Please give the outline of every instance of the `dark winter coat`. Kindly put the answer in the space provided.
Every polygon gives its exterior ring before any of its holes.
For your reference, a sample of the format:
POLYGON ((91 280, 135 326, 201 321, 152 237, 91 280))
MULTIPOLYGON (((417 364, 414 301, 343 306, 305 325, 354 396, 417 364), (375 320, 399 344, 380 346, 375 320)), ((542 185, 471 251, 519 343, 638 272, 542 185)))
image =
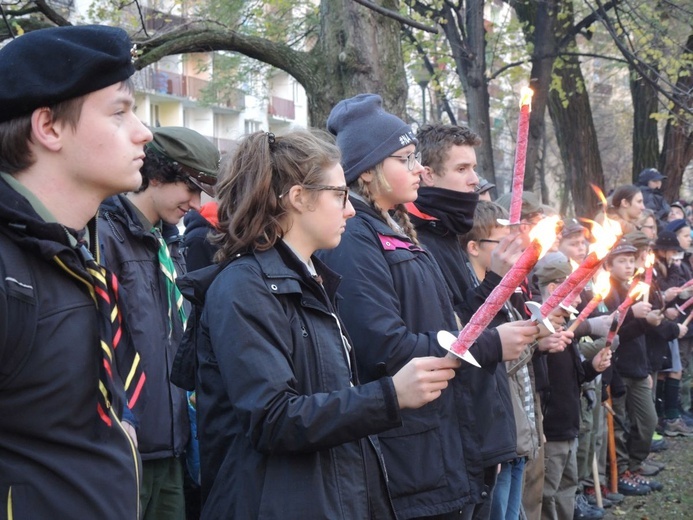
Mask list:
MULTIPOLYGON (((101 207, 98 230, 101 243, 103 262, 119 278, 122 307, 130 329, 133 341, 140 354, 147 378, 147 403, 138 418, 138 447, 144 461, 182 455, 188 441, 190 432, 185 391, 173 385, 169 381, 173 360, 183 333, 182 321, 175 308, 171 314, 172 331, 168 314, 169 298, 166 280, 160 269, 158 259, 159 241, 152 232, 143 228, 132 204, 125 196, 121 195, 106 200, 101 207)), ((185 272, 185 264, 179 250, 181 239, 175 226, 165 225, 161 233, 167 242, 174 265, 179 275, 185 272)))
MULTIPOLYGON (((366 203, 352 197, 357 216, 348 221, 341 243, 336 249, 320 252, 320 257, 344 278, 339 292, 343 297, 340 312, 354 341, 357 362, 362 379, 372 381, 385 374, 392 375, 413 357, 446 355, 435 338, 439 330, 453 331, 457 329, 450 293, 436 261, 428 253, 388 227, 366 203)), ((482 501, 483 469, 469 403, 469 393, 459 374, 439 399, 419 409, 402 411, 403 426, 379 435, 390 479, 390 489, 398 516, 404 518, 435 515, 458 510, 467 504, 482 501)), ((497 331, 488 331, 470 350, 481 365, 502 358, 497 331)))
POLYGON ((549 386, 542 397, 543 425, 544 434, 547 441, 569 441, 577 438, 580 428, 580 420, 581 408, 580 401, 582 384, 594 380, 598 374, 589 360, 582 360, 575 340, 562 351, 546 355, 546 360, 548 371, 549 386))
MULTIPOLYGON (((464 362, 459 375, 468 390, 473 414, 474 430, 477 435, 484 467, 489 467, 515 458, 517 444, 513 408, 505 364, 501 359, 484 365, 479 369, 464 362)), ((474 288, 466 281, 470 278, 467 265, 468 261, 456 234, 445 229, 441 221, 424 220, 412 215, 411 219, 416 228, 419 240, 436 260, 452 293, 456 312, 461 316, 464 296, 469 288, 474 288)))
POLYGON ((212 264, 216 253, 218 249, 217 245, 210 242, 207 235, 214 229, 213 225, 199 212, 193 210, 185 214, 184 219, 185 230, 183 237, 183 243, 187 269, 193 271, 207 266, 212 264))
MULTIPOLYGON (((207 292, 201 319, 197 345, 198 371, 197 397, 204 507, 202 517, 206 519, 238 518, 269 519, 360 519, 394 517, 375 437, 368 437, 402 424, 391 377, 358 386, 354 358, 333 305, 339 278, 314 258, 315 266, 323 281, 324 289, 309 274, 304 265, 280 242, 272 249, 236 258, 218 275, 207 292)), ((192 278, 203 271, 189 274, 192 278)))
MULTIPOLYGON (((619 376, 637 379, 644 379, 652 372, 646 350, 645 334, 651 328, 644 319, 634 317, 630 307, 619 331, 619 345, 612 359, 612 363, 619 376)), ((612 287, 604 302, 610 313, 616 310, 621 303, 627 298, 628 289, 623 284, 611 278, 612 287)))
MULTIPOLYGON (((68 272, 90 279, 82 257, 69 241, 66 228, 58 224, 45 222, 26 199, 0 178, 0 232, 9 237, 0 248, 0 510, 0 517, 7 515, 16 519, 89 518, 136 520, 139 516, 139 492, 140 462, 137 450, 120 423, 121 407, 116 400, 108 412, 113 421, 112 427, 102 433, 106 438, 99 438, 96 433, 103 430, 97 411, 99 366, 103 361, 99 342, 98 311, 85 285, 68 272), (19 247, 33 280, 4 281, 3 266, 9 247, 19 247), (18 342, 7 343, 21 329, 32 334, 18 342), (26 305, 33 302, 37 307, 36 321, 32 321, 26 305), (7 322, 20 308, 25 310, 12 323, 7 322), (65 267, 58 266, 56 256, 65 267)), ((112 366, 115 382, 120 380, 115 362, 112 366)), ((124 402, 121 383, 119 397, 124 402)))

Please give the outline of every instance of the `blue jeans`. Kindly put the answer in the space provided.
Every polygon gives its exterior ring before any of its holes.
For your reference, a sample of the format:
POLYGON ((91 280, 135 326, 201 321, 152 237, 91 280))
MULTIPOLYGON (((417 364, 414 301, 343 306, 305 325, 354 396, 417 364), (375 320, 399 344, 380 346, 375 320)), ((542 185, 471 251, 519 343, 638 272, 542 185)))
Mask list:
POLYGON ((525 462, 525 458, 517 458, 501 464, 501 470, 497 477, 496 484, 494 490, 491 508, 491 517, 495 520, 516 520, 519 518, 522 499, 523 477, 525 462))

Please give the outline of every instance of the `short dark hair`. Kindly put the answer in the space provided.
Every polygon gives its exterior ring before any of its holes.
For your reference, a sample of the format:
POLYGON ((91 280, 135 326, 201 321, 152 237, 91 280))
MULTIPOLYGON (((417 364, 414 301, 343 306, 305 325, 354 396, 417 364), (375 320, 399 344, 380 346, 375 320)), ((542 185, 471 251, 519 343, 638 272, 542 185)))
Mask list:
POLYGON ((421 154, 421 162, 424 166, 428 166, 435 173, 440 172, 447 155, 448 150, 453 146, 469 146, 474 147, 479 146, 482 142, 480 136, 475 133, 466 126, 462 126, 439 124, 429 124, 421 127, 417 133, 418 145, 418 150, 421 154))
POLYGON ((151 180, 156 180, 163 183, 173 183, 181 181, 187 181, 189 176, 180 166, 178 163, 170 159, 149 145, 145 149, 145 156, 142 168, 139 170, 142 175, 142 184, 135 193, 139 193, 147 189, 151 180))

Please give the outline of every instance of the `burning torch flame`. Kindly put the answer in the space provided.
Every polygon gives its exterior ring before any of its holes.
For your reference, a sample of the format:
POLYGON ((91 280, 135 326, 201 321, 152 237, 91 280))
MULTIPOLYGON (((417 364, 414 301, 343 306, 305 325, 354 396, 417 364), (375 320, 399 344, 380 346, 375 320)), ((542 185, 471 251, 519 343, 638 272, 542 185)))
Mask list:
POLYGON ((555 241, 557 233, 557 226, 560 221, 560 217, 556 215, 542 219, 539 223, 538 222, 530 232, 529 236, 532 241, 537 241, 541 247, 542 252, 541 257, 551 248, 555 241))
POLYGON ((531 104, 532 98, 534 93, 532 89, 528 87, 522 87, 520 97, 520 107, 525 105, 529 105, 529 109, 531 112, 531 104))
POLYGON ((635 301, 641 297, 647 289, 648 285, 642 282, 638 282, 629 292, 628 297, 635 301))
POLYGON ((647 256, 645 262, 645 269, 647 269, 651 268, 654 264, 655 259, 655 255, 654 252, 650 252, 647 256))
POLYGON ((619 223, 605 216, 605 221, 601 224, 588 219, 582 219, 591 225, 591 233, 595 240, 589 247, 589 253, 594 253, 600 260, 604 258, 619 239, 622 233, 621 228, 619 223))
POLYGON ((597 276, 594 285, 594 294, 598 294, 602 299, 606 298, 611 288, 610 280, 610 276, 609 272, 601 270, 597 276))

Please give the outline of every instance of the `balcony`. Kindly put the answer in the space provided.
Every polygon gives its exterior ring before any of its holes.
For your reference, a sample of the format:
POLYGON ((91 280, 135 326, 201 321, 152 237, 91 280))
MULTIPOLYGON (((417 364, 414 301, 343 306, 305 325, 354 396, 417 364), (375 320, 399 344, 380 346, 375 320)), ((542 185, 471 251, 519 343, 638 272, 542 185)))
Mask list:
POLYGON ((294 101, 273 96, 272 95, 268 109, 268 114, 275 119, 284 120, 295 120, 295 105, 294 101))
MULTIPOLYGON (((202 79, 173 72, 157 70, 153 68, 146 68, 135 73, 133 80, 137 91, 173 96, 198 101, 204 98, 204 90, 209 86, 210 82, 202 79)), ((215 105, 231 109, 239 112, 245 110, 245 93, 237 89, 230 89, 225 92, 217 94, 215 105)))

